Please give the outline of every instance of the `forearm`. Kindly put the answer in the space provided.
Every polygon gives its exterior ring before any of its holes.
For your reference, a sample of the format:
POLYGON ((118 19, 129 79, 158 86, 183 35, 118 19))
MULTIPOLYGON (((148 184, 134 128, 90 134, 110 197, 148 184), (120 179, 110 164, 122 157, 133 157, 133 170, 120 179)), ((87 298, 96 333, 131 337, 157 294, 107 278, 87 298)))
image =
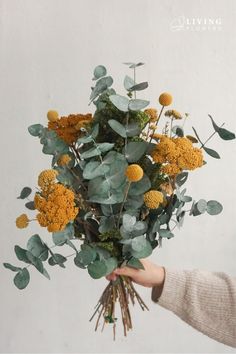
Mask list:
POLYGON ((152 300, 161 306, 169 310, 196 329, 214 339, 231 346, 236 347, 236 278, 232 278, 223 273, 214 273, 196 270, 190 271, 177 271, 165 268, 165 280, 163 289, 158 286, 152 287, 152 300))

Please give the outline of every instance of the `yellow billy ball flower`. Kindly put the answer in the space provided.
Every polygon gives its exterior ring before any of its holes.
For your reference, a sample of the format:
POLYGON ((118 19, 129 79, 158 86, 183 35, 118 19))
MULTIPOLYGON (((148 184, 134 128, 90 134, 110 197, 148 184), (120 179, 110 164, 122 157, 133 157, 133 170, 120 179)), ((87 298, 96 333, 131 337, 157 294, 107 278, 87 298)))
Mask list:
POLYGON ((64 166, 68 165, 68 164, 71 160, 71 158, 68 154, 64 154, 60 156, 57 162, 58 166, 64 166))
POLYGON ((29 220, 26 214, 21 214, 18 218, 17 216, 16 223, 17 228, 21 228, 19 229, 26 228, 28 226, 29 220))
POLYGON ((164 201, 163 194, 161 192, 154 190, 150 190, 150 191, 144 194, 144 202, 147 207, 151 209, 155 209, 159 207, 160 203, 162 203, 164 201))
POLYGON ((49 112, 48 110, 47 117, 50 122, 55 122, 59 119, 59 115, 57 111, 53 110, 50 110, 49 112))
POLYGON ((169 106, 172 102, 173 99, 172 98, 171 94, 164 92, 166 93, 162 93, 159 98, 159 103, 163 106, 169 106))
POLYGON ((140 166, 136 164, 133 164, 128 166, 125 173, 127 177, 130 182, 136 182, 142 179, 143 175, 143 170, 140 166))

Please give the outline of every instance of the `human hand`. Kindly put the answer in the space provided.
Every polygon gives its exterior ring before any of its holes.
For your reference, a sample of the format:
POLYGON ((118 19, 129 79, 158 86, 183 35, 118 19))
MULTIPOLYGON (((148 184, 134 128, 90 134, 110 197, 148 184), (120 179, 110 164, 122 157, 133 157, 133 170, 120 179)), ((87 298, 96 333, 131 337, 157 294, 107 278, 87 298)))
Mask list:
POLYGON ((106 279, 110 281, 114 281, 116 280, 118 275, 121 275, 128 276, 136 283, 145 287, 149 287, 158 286, 162 289, 164 284, 165 278, 165 272, 164 267, 159 266, 155 264, 147 259, 140 259, 140 260, 143 265, 145 269, 137 269, 126 266, 127 267, 116 268, 113 272, 106 276, 106 279))

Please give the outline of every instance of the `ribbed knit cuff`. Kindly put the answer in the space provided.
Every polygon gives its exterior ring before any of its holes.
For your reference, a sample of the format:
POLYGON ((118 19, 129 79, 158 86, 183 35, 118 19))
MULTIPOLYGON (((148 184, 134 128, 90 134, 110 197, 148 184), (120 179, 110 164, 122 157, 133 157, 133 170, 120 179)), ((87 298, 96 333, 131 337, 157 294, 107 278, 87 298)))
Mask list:
POLYGON ((152 287, 151 297, 152 301, 156 302, 163 307, 176 313, 176 309, 182 306, 184 296, 185 292, 186 282, 186 271, 180 271, 172 270, 164 267, 165 271, 165 280, 162 292, 160 292, 160 288, 157 286, 152 287))

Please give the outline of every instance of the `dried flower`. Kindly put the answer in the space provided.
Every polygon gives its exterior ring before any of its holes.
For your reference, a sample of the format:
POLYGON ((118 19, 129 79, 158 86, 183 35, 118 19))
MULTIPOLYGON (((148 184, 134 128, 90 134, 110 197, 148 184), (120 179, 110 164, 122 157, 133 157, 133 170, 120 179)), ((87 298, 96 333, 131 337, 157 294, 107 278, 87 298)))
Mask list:
POLYGON ((127 177, 130 182, 136 182, 142 179, 143 175, 143 169, 137 164, 133 164, 128 166, 125 173, 127 177))
POLYGON ((50 122, 56 122, 58 120, 59 116, 58 112, 54 110, 50 110, 49 112, 48 110, 47 117, 50 122))
POLYGON ((151 190, 144 194, 144 202, 147 207, 151 209, 155 209, 159 207, 159 206, 163 201, 164 200, 163 195, 162 193, 156 190, 151 190))
POLYGON ((62 154, 64 155, 61 155, 57 161, 58 166, 64 166, 69 165, 67 164, 71 161, 71 157, 67 154, 62 154))
POLYGON ((155 122, 157 120, 158 116, 157 110, 153 108, 148 108, 150 109, 145 109, 144 112, 149 116, 150 120, 150 122, 155 122))
POLYGON ((83 128, 90 124, 92 120, 92 114, 89 113, 84 115, 82 114, 71 114, 68 116, 62 117, 54 122, 50 121, 48 123, 48 128, 52 130, 56 131, 57 135, 62 139, 69 145, 77 141, 78 138, 84 134, 81 130, 81 128, 83 128))
POLYGON ((164 92, 166 93, 162 93, 159 97, 159 103, 163 106, 169 106, 172 102, 173 99, 172 98, 171 94, 164 92))
POLYGON ((26 214, 21 214, 20 216, 16 218, 16 224, 17 228, 21 228, 19 229, 25 228, 27 227, 30 220, 28 218, 26 214))

